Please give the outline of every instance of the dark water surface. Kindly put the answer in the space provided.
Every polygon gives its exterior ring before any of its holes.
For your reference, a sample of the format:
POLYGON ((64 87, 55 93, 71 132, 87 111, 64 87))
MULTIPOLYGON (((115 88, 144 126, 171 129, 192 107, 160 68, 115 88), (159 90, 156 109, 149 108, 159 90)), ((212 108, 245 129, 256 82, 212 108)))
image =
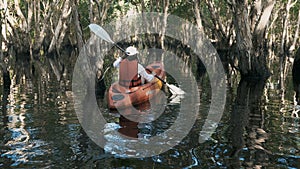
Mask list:
MULTIPOLYGON (((199 133, 209 111, 211 93, 208 75, 204 75, 197 80, 200 97, 200 105, 199 114, 195 123, 189 134, 176 146, 168 151, 156 156, 144 158, 127 158, 121 155, 113 154, 106 151, 121 151, 126 148, 127 143, 124 143, 124 147, 116 147, 108 141, 106 147, 102 148, 96 145, 85 133, 78 121, 74 108, 70 75, 62 76, 58 82, 58 75, 46 70, 46 74, 34 75, 34 78, 12 76, 11 83, 8 88, 1 82, 1 90, 0 139, 0 168, 89 168, 93 167, 104 168, 249 168, 300 168, 300 145, 299 118, 297 114, 300 105, 294 107, 294 94, 291 75, 287 81, 285 95, 282 96, 279 88, 278 79, 272 76, 266 82, 252 81, 243 81, 227 88, 227 103, 220 123, 210 139, 203 143, 198 143, 199 133)), ((105 98, 100 96, 97 101, 102 113, 108 122, 107 137, 116 142, 118 138, 110 137, 109 130, 116 130, 132 137, 150 137, 164 132, 174 121, 179 114, 180 102, 171 103, 171 99, 167 99, 166 107, 159 120, 141 124, 132 122, 117 114, 109 111, 106 107, 105 98)))

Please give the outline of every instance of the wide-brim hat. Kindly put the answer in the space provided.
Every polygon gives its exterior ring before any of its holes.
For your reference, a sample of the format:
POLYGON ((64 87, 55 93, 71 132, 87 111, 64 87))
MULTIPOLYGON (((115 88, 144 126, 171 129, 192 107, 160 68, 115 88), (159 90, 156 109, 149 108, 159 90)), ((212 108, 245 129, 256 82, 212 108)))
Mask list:
POLYGON ((137 49, 138 48, 136 48, 132 46, 131 46, 127 48, 126 49, 125 51, 128 56, 132 56, 138 54, 139 53, 137 49))

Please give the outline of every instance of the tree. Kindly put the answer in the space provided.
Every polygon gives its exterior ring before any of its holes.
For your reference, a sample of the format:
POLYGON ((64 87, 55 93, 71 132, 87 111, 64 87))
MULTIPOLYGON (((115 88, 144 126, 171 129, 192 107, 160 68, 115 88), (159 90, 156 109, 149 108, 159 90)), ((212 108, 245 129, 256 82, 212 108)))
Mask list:
POLYGON ((275 3, 273 0, 269 0, 264 3, 260 0, 254 2, 249 14, 248 9, 248 1, 246 0, 238 1, 240 0, 233 0, 231 5, 233 13, 236 36, 236 47, 238 63, 238 67, 242 76, 245 77, 257 77, 264 78, 269 76, 269 71, 266 62, 267 55, 266 46, 266 37, 265 39, 267 25, 273 8, 275 3))

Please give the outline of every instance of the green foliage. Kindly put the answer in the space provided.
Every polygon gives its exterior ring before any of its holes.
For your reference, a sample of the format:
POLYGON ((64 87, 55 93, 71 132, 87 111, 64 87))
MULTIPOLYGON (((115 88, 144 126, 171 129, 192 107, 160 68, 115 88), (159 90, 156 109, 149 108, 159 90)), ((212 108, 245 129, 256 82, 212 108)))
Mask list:
POLYGON ((192 8, 193 10, 193 3, 188 3, 185 1, 173 1, 176 3, 172 3, 170 4, 170 8, 169 10, 171 14, 175 15, 188 20, 191 21, 195 20, 194 19, 194 14, 192 8))
POLYGON ((77 7, 78 9, 78 11, 80 18, 81 25, 85 28, 86 27, 89 25, 89 9, 88 11, 89 6, 87 5, 89 5, 87 0, 80 0, 77 7))

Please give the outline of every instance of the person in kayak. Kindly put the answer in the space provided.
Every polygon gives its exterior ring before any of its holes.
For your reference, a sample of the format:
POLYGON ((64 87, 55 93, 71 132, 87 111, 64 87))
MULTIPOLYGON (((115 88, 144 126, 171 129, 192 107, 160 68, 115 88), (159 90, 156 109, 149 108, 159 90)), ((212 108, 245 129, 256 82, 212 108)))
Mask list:
POLYGON ((131 87, 139 85, 138 84, 134 82, 140 81, 139 80, 140 77, 143 85, 144 80, 146 80, 148 82, 152 82, 150 81, 154 80, 154 75, 148 73, 142 65, 138 63, 138 58, 137 56, 139 52, 138 51, 135 47, 131 46, 125 49, 126 54, 124 57, 120 57, 115 60, 113 64, 114 67, 119 68, 120 74, 119 81, 121 85, 131 87), (126 82, 130 82, 130 84, 128 83, 126 82))

